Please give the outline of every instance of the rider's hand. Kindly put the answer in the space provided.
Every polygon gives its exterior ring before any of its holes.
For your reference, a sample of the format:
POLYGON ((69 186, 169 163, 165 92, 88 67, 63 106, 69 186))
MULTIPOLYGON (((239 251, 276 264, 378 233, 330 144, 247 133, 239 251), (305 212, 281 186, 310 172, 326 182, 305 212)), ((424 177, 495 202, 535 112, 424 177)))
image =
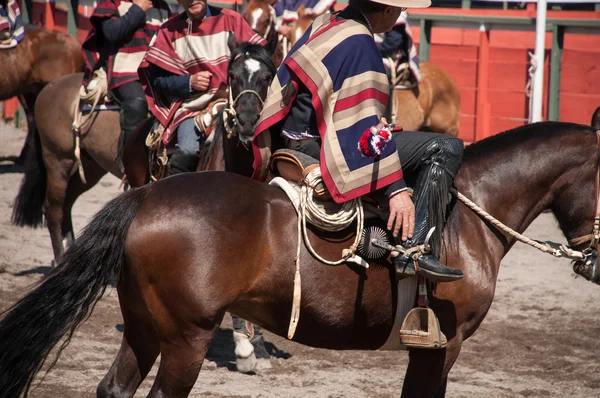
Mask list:
POLYGON ((409 192, 405 190, 391 197, 389 201, 390 215, 388 220, 387 229, 393 232, 393 237, 397 237, 402 226, 402 241, 412 238, 414 230, 415 218, 415 208, 409 192))
POLYGON ((151 0, 133 0, 133 4, 134 4, 138 6, 145 12, 146 12, 152 8, 153 8, 153 5, 151 0))
POLYGON ((207 90, 209 86, 212 75, 209 71, 203 71, 195 73, 191 77, 191 85, 192 89, 199 92, 203 92, 207 90))

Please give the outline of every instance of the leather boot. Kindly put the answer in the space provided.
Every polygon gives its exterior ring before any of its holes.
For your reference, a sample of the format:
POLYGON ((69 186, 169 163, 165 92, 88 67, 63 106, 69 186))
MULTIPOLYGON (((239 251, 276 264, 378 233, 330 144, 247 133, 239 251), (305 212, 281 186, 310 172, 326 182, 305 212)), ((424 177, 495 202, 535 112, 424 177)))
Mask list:
POLYGON ((175 153, 172 154, 168 162, 167 167, 168 176, 187 172, 196 172, 199 160, 199 154, 187 153, 182 151, 178 149, 175 153))
POLYGON ((416 259, 402 255, 392 259, 398 275, 412 275, 416 273, 425 277, 433 282, 448 282, 461 279, 463 275, 461 270, 445 266, 438 259, 441 248, 441 241, 450 195, 449 191, 459 167, 462 156, 462 141, 456 139, 443 137, 435 140, 429 146, 423 162, 424 166, 418 178, 415 190, 415 228, 413 238, 402 244, 406 247, 414 247, 428 243, 429 249, 422 253, 416 255, 416 259), (433 234, 429 232, 434 228, 433 234))
POLYGON ((135 98, 129 98, 122 102, 120 112, 120 122, 121 130, 118 142, 116 162, 121 172, 124 172, 123 159, 123 154, 125 143, 138 126, 146 119, 148 111, 148 107, 145 99, 135 98))

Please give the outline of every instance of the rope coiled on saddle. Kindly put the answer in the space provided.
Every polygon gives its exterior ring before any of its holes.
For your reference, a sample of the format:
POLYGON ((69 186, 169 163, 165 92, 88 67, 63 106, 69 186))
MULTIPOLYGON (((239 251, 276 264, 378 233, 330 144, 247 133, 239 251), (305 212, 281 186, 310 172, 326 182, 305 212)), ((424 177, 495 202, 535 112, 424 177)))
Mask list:
POLYGON ((87 184, 81 160, 80 141, 81 131, 91 120, 94 112, 99 102, 107 96, 108 92, 108 85, 107 76, 105 70, 101 68, 94 71, 88 87, 80 86, 79 95, 74 105, 72 129, 74 135, 75 143, 74 154, 80 178, 83 184, 87 184), (91 105, 91 109, 87 117, 84 118, 80 103, 83 102, 91 105))
POLYGON ((322 182, 321 168, 314 168, 304 179, 300 194, 300 201, 298 219, 298 241, 295 262, 296 267, 294 281, 294 288, 291 317, 288 332, 288 339, 292 339, 299 321, 301 296, 300 255, 303 238, 307 249, 318 260, 329 265, 338 265, 350 261, 361 263, 365 262, 355 254, 359 244, 364 224, 364 213, 361 199, 357 198, 343 203, 337 212, 329 212, 315 202, 314 195, 316 186, 322 182), (350 227, 352 223, 356 221, 356 232, 354 241, 350 248, 342 250, 342 258, 336 261, 326 260, 315 251, 310 242, 307 230, 307 220, 311 224, 323 231, 338 232, 350 227))

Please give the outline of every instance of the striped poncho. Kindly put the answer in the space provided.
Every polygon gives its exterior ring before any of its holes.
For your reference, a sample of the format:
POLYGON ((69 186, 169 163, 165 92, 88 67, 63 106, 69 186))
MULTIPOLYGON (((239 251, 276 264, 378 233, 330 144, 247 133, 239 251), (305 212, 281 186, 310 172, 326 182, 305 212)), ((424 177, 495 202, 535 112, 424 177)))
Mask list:
POLYGON ((97 6, 90 18, 92 28, 82 46, 82 51, 86 65, 84 73, 83 83, 86 87, 92 74, 97 68, 106 66, 109 89, 114 89, 128 82, 139 80, 137 70, 148 48, 150 42, 162 23, 168 19, 170 12, 168 4, 162 0, 152 0, 153 7, 146 12, 145 24, 141 24, 130 37, 128 41, 117 46, 109 42, 103 38, 101 25, 104 20, 123 16, 133 4, 130 0, 98 0, 97 6))
POLYGON ((323 179, 334 200, 339 203, 347 201, 392 184, 403 177, 399 158, 393 141, 386 145, 380 156, 373 158, 363 156, 358 148, 358 144, 365 131, 378 123, 388 101, 389 85, 381 57, 370 32, 365 26, 351 19, 336 20, 336 14, 326 14, 317 18, 311 27, 289 53, 270 88, 253 143, 255 158, 253 179, 265 179, 271 154, 271 134, 280 134, 280 123, 291 109, 299 85, 307 86, 312 95, 312 102, 316 115, 318 131, 322 141, 320 163, 323 179))
POLYGON ((238 42, 265 44, 264 40, 254 32, 240 14, 230 10, 210 6, 210 15, 201 20, 190 20, 185 12, 171 19, 162 25, 151 45, 139 69, 140 78, 145 90, 149 106, 151 112, 166 129, 162 139, 165 145, 169 144, 173 138, 175 130, 180 123, 204 110, 209 103, 216 98, 217 92, 225 92, 229 86, 227 73, 231 52, 227 44, 230 32, 234 33, 238 42), (212 73, 208 90, 185 98, 172 97, 161 92, 154 91, 150 83, 151 64, 175 75, 191 75, 201 71, 208 71, 212 73))
POLYGON ((0 31, 7 30, 11 32, 10 39, 0 43, 0 48, 13 48, 24 38, 24 27, 19 7, 16 0, 8 0, 6 9, 0 5, 0 31))

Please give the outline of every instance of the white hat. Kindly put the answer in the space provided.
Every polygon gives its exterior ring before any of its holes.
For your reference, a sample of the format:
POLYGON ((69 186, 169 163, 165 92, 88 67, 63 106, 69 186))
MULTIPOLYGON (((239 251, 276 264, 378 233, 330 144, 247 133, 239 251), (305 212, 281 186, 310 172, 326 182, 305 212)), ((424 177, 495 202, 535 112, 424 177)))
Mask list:
POLYGON ((396 7, 419 8, 425 8, 431 6, 431 0, 369 0, 373 2, 391 6, 396 7))

